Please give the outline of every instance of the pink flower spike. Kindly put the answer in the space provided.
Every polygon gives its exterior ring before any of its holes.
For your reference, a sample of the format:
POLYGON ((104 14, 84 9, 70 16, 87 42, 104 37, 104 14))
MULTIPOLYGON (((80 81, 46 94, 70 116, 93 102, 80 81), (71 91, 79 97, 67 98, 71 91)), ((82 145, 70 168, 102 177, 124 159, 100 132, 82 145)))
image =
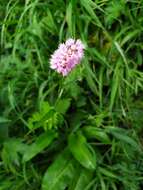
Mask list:
POLYGON ((67 76, 70 71, 78 64, 79 64, 84 55, 84 51, 85 47, 81 40, 77 40, 70 38, 65 43, 59 44, 59 46, 57 50, 51 55, 50 64, 50 68, 56 70, 59 74, 60 72, 63 76, 67 76))

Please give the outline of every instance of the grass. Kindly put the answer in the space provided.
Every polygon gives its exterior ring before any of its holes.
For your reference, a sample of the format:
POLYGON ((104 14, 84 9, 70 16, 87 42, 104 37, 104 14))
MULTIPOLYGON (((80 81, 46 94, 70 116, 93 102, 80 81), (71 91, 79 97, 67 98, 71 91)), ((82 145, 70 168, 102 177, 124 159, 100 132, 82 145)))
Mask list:
POLYGON ((142 70, 143 50, 143 46, 142 42, 143 36, 143 0, 118 1, 100 0, 95 1, 89 0, 58 0, 54 1, 50 0, 45 1, 41 0, 7 0, 1 1, 0 10, 0 29, 1 33, 0 66, 0 168, 0 190, 74 190, 140 190, 143 186, 143 159, 142 154, 143 138, 142 134, 143 130, 142 125, 143 100, 142 96, 143 90, 143 74, 142 70), (62 42, 71 37, 82 40, 86 46, 85 56, 80 65, 75 68, 67 77, 63 77, 49 68, 49 58, 60 42, 62 42))

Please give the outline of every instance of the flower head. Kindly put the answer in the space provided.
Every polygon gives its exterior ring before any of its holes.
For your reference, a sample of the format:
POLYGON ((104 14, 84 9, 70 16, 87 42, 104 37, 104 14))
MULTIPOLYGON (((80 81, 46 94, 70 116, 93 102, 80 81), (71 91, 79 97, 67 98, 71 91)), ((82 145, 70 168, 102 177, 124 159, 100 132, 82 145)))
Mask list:
POLYGON ((55 50, 55 51, 51 57, 50 62, 50 67, 55 70, 59 73, 60 73, 64 76, 66 76, 76 65, 80 63, 81 59, 83 58, 85 46, 84 45, 79 39, 77 40, 73 39, 69 39, 64 43, 60 44, 57 50, 55 50))

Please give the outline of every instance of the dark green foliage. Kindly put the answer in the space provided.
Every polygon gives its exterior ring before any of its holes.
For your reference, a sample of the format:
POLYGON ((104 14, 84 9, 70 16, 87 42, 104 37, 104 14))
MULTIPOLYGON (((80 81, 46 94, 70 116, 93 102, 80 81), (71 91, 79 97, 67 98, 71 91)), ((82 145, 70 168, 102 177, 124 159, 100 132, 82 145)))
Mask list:
POLYGON ((95 170, 96 168, 96 153, 94 153, 94 151, 91 146, 87 143, 86 139, 81 132, 76 133, 78 134, 71 134, 69 137, 69 139, 68 143, 69 149, 73 155, 76 160, 79 161, 80 164, 84 167, 91 170, 95 170))
POLYGON ((142 96, 143 90, 143 46, 142 42, 143 36, 143 0, 133 0, 129 1, 121 0, 46 0, 0 0, 0 98, 0 190, 139 190, 143 188, 143 129, 142 125, 143 121, 143 100, 142 96), (49 68, 49 60, 52 53, 57 48, 59 43, 64 41, 69 37, 80 38, 85 44, 86 48, 84 57, 81 63, 66 77, 61 76, 49 68))

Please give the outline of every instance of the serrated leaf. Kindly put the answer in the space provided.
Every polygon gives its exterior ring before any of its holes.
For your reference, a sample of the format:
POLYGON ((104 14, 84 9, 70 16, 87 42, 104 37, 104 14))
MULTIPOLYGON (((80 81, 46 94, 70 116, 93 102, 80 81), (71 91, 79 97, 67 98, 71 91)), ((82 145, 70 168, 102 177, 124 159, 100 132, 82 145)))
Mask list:
POLYGON ((28 146, 23 156, 23 161, 26 162, 30 160, 44 149, 51 144, 51 143, 57 135, 55 132, 51 131, 46 131, 48 132, 44 133, 37 138, 35 142, 28 146))
POLYGON ((41 127, 45 129, 45 131, 48 129, 55 128, 62 123, 63 119, 62 115, 54 110, 53 107, 52 107, 47 103, 49 102, 42 102, 42 104, 41 104, 39 112, 34 113, 28 120, 28 125, 29 129, 34 130, 41 127))
POLYGON ((86 138, 82 135, 83 134, 79 132, 75 134, 72 134, 69 136, 68 145, 71 152, 76 160, 84 167, 88 169, 93 170, 96 168, 96 157, 94 152, 92 151, 91 153, 92 147, 86 142, 86 138))
POLYGON ((71 158, 70 153, 67 151, 65 151, 61 153, 60 154, 56 159, 49 167, 45 173, 43 178, 42 185, 42 190, 63 190, 67 187, 74 175, 75 171, 73 164, 73 162, 71 158))

